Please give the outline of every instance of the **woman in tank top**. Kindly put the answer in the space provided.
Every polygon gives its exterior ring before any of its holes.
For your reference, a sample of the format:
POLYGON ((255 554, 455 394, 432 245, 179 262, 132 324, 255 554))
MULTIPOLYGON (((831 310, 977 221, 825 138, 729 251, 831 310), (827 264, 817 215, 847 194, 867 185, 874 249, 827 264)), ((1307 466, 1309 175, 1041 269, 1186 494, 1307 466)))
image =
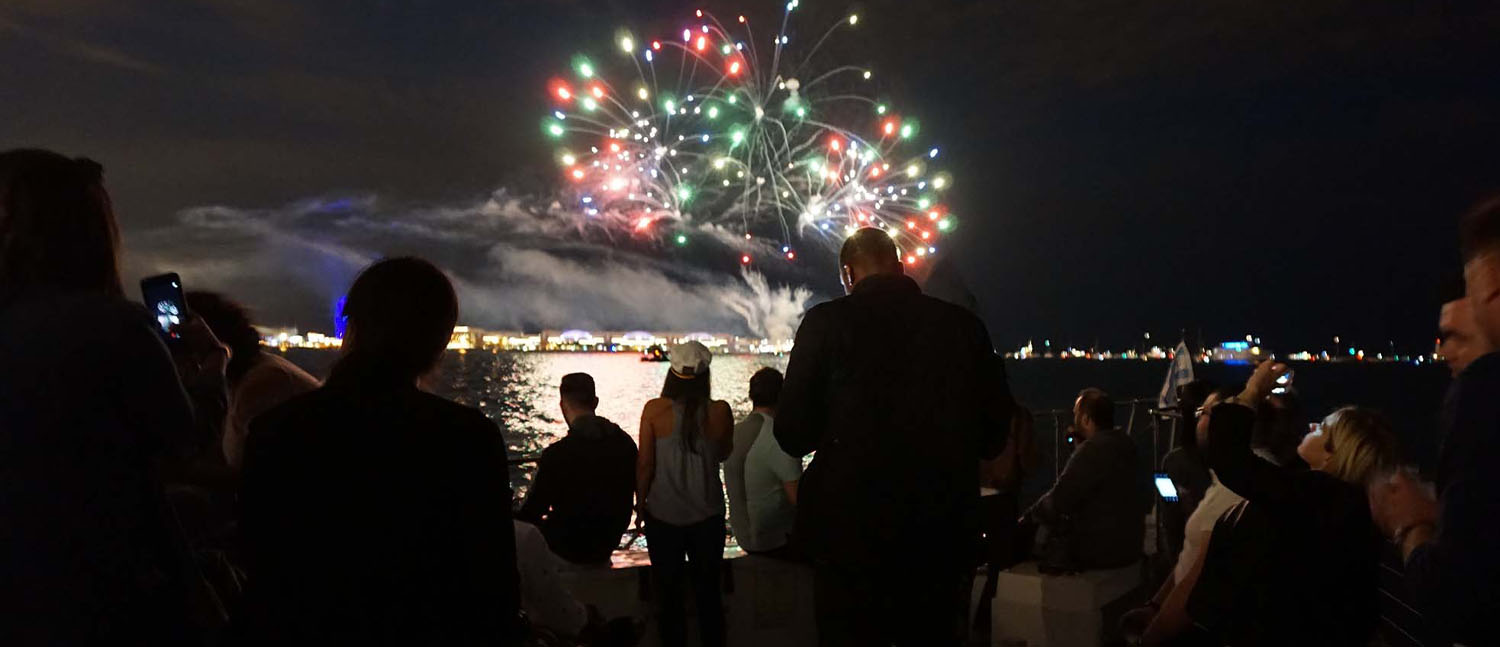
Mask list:
POLYGON ((725 503, 719 467, 732 450, 732 415, 728 403, 710 399, 709 350, 696 341, 671 348, 671 366, 661 396, 645 404, 639 431, 640 450, 637 467, 638 493, 652 567, 658 590, 658 626, 664 647, 679 647, 685 644, 684 580, 691 574, 703 646, 716 647, 724 644, 724 620, 720 590, 720 571, 725 539, 725 503))

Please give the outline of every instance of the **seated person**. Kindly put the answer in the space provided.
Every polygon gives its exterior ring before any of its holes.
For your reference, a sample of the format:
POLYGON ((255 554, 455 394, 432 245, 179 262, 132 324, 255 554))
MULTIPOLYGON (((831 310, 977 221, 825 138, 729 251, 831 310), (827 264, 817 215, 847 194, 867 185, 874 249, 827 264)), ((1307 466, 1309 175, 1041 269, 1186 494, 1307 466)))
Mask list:
MULTIPOLYGON (((1186 520, 1181 547, 1175 558, 1175 566, 1146 606, 1133 610, 1122 617, 1121 625, 1127 635, 1140 636, 1175 589, 1183 583, 1203 550, 1216 523, 1224 513, 1243 501, 1242 497, 1225 487, 1209 469, 1209 485, 1200 496, 1201 500, 1186 520)), ((1196 412, 1193 446, 1197 448, 1206 447, 1213 408, 1235 396, 1240 391, 1239 387, 1224 387, 1210 393, 1196 412)))
POLYGON ((630 522, 635 486, 636 444, 618 425, 594 414, 598 403, 593 378, 584 372, 563 376, 560 386, 560 408, 569 427, 567 436, 548 447, 541 455, 530 492, 516 517, 539 525, 553 552, 570 562, 582 564, 607 562, 630 522))
POLYGON ((761 433, 770 429, 770 422, 774 416, 776 401, 783 379, 782 373, 773 368, 766 367, 757 371, 749 380, 749 395, 753 408, 749 414, 733 428, 733 448, 723 467, 729 511, 729 522, 734 536, 741 547, 748 551, 753 551, 754 540, 746 499, 744 470, 747 456, 761 433))
POLYGON ((1109 569, 1131 565, 1141 558, 1144 540, 1144 518, 1149 506, 1147 486, 1133 440, 1113 425, 1113 404, 1108 395, 1099 389, 1091 388, 1082 391, 1074 404, 1074 428, 1084 440, 1074 451, 1054 486, 1025 515, 1041 526, 1048 538, 1038 540, 1044 568, 1063 570, 1109 569))
POLYGON ((194 291, 185 293, 185 299, 190 311, 200 316, 218 338, 231 349, 231 357, 226 368, 226 378, 229 389, 229 409, 222 440, 223 457, 228 466, 237 472, 241 468, 245 438, 251 422, 255 417, 292 397, 318 388, 320 384, 317 379, 279 354, 262 348, 258 331, 254 328, 247 308, 217 292, 194 291))
POLYGON ((1160 509, 1165 532, 1164 551, 1166 558, 1175 558, 1182 548, 1186 522, 1204 497, 1212 482, 1208 470, 1199 448, 1198 435, 1194 430, 1201 426, 1198 419, 1206 408, 1205 401, 1217 388, 1214 383, 1203 379, 1177 386, 1177 412, 1187 430, 1184 434, 1174 431, 1175 445, 1162 459, 1161 470, 1167 474, 1176 490, 1178 499, 1175 503, 1163 501, 1160 509))
MULTIPOLYGON (((739 541, 747 552, 783 557, 792 557, 789 539, 795 516, 798 483, 802 469, 802 460, 784 453, 774 436, 774 418, 766 416, 762 427, 746 456, 744 470, 746 506, 750 524, 750 534, 739 541)), ((781 380, 778 372, 773 379, 767 377, 758 392, 753 387, 751 391, 760 397, 758 404, 770 408, 772 414, 780 392, 781 380)))

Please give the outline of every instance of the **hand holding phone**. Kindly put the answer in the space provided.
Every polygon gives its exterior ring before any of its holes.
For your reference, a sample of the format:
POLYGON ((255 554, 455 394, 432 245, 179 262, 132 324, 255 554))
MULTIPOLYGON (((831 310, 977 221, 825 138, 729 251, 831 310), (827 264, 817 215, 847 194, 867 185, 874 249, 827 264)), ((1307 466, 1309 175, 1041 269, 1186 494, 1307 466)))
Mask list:
POLYGON ((160 334, 170 342, 179 339, 180 335, 173 329, 187 319, 187 308, 179 276, 175 273, 166 273, 141 279, 141 288, 144 303, 157 322, 160 334))
POLYGON ((177 362, 179 373, 186 382, 214 376, 221 380, 229 357, 229 350, 214 334, 204 321, 188 312, 180 278, 175 272, 145 278, 141 282, 143 300, 157 322, 159 331, 167 341, 177 362))

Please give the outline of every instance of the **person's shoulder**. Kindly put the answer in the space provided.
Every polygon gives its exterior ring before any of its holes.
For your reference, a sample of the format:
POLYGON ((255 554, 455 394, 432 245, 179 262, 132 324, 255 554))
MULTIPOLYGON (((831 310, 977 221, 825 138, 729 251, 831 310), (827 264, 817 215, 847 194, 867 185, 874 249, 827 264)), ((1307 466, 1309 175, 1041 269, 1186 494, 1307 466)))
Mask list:
POLYGON ((815 326, 827 320, 837 318, 847 308, 850 301, 850 296, 843 296, 814 305, 803 313, 801 325, 806 326, 810 323, 815 326))
POLYGON ((261 351, 259 358, 247 373, 246 378, 272 379, 283 380, 303 386, 314 388, 320 385, 320 381, 305 370, 281 354, 274 352, 261 351))
POLYGON ((255 427, 268 427, 280 425, 286 421, 307 418, 309 413, 328 408, 334 399, 334 394, 325 389, 318 388, 302 393, 297 394, 259 414, 251 424, 255 427))
POLYGON ((629 444, 631 447, 635 447, 635 442, 625 430, 618 424, 606 418, 600 417, 601 422, 608 430, 608 437, 618 442, 622 441, 629 444))
POLYGON ((919 302, 923 308, 942 317, 956 327, 979 328, 983 326, 982 320, 972 311, 962 306, 924 294, 919 297, 919 302))
POLYGON ((766 418, 762 413, 756 412, 751 412, 735 424, 735 431, 737 434, 759 432, 764 425, 766 418))
POLYGON ((643 415, 658 415, 664 410, 670 410, 674 404, 671 399, 663 397, 657 397, 647 401, 643 407, 643 415))
POLYGON ((422 407, 431 411, 439 419, 453 423, 458 428, 470 431, 494 432, 497 428, 496 424, 479 409, 453 401, 438 395, 418 390, 414 398, 422 407))
POLYGON ((1484 355, 1470 363, 1458 376, 1455 387, 1461 398, 1473 398, 1490 401, 1497 385, 1500 385, 1500 350, 1484 355))

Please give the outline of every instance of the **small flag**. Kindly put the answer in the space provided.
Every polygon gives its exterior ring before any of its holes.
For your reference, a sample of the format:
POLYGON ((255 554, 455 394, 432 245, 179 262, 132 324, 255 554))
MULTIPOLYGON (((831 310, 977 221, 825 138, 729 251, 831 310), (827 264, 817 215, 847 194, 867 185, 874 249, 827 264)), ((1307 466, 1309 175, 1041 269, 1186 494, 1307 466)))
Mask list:
POLYGON ((1179 342, 1174 354, 1170 368, 1163 385, 1159 398, 1158 408, 1165 409, 1177 406, 1177 386, 1194 381, 1194 377, 1191 353, 1183 342, 1179 342))

